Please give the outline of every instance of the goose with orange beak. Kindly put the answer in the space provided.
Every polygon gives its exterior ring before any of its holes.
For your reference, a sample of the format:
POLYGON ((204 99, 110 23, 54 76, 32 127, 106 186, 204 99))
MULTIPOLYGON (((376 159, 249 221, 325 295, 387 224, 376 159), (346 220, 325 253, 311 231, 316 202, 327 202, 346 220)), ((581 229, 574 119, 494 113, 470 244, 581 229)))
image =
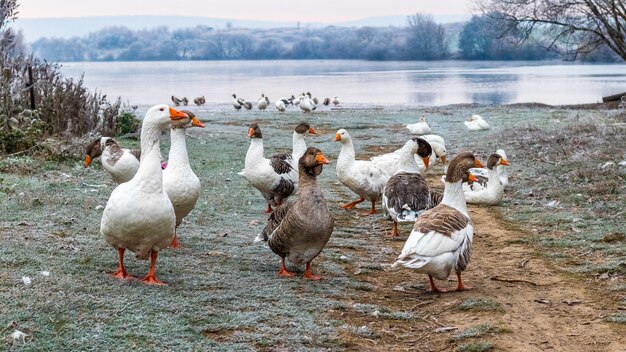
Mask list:
POLYGON ((173 206, 164 189, 160 158, 160 138, 162 130, 168 127, 175 121, 189 118, 189 116, 166 105, 162 104, 151 107, 147 112, 143 120, 141 134, 141 157, 139 169, 131 180, 116 187, 111 194, 102 215, 100 231, 107 242, 119 251, 119 268, 112 276, 121 279, 127 279, 131 277, 127 272, 124 263, 124 254, 127 249, 135 253, 136 257, 140 259, 152 258, 149 272, 141 281, 147 284, 165 284, 155 277, 155 268, 158 252, 166 247, 172 242, 176 224, 176 217, 173 206))
POLYGON ((499 154, 495 153, 488 158, 486 172, 485 169, 470 169, 471 174, 484 173, 480 176, 477 176, 478 182, 470 182, 462 184, 467 203, 471 204, 494 205, 498 205, 502 200, 504 193, 504 187, 498 174, 497 167, 500 166, 508 166, 509 162, 499 154))
POLYGON ((473 224, 468 214, 467 207, 462 187, 464 176, 471 180, 477 180, 468 170, 473 167, 483 167, 482 163, 476 159, 472 152, 462 152, 451 161, 447 172, 444 193, 440 204, 433 208, 422 213, 417 219, 400 255, 391 267, 403 266, 428 275, 432 292, 446 292, 445 288, 438 288, 433 279, 446 280, 453 269, 457 274, 457 291, 469 289, 462 283, 461 272, 465 270, 470 260, 471 248, 473 236, 473 224))
POLYGON ((115 183, 119 184, 129 181, 135 174, 139 167, 140 149, 131 149, 121 148, 117 141, 110 137, 102 137, 93 141, 86 147, 85 154, 84 167, 87 168, 95 158, 100 158, 103 167, 111 177, 115 183))
POLYGON ((355 160, 355 152, 351 137, 345 129, 341 129, 337 131, 334 141, 341 142, 341 150, 337 161, 336 172, 338 180, 359 196, 358 200, 341 205, 343 209, 352 209, 358 204, 368 199, 371 203, 371 208, 367 215, 375 214, 377 213, 375 205, 377 200, 381 199, 382 193, 386 183, 390 176, 373 162, 369 160, 355 160))
MULTIPOLYGON (((164 188, 174 208, 176 216, 176 229, 180 226, 184 218, 194 209, 201 192, 201 185, 200 181, 192 169, 190 164, 186 146, 186 129, 193 127, 197 127, 204 128, 204 124, 197 118, 193 112, 186 110, 181 111, 190 117, 173 122, 171 128, 171 141, 168 160, 168 166, 163 172, 163 176, 164 188)), ((180 248, 180 244, 175 230, 174 237, 170 247, 175 248, 180 248)))
POLYGON ((394 175, 390 177, 385 187, 382 198, 383 209, 388 217, 392 219, 393 223, 393 229, 392 236, 398 236, 398 222, 414 222, 420 213, 437 205, 441 199, 433 194, 438 192, 431 190, 423 177, 419 174, 419 168, 415 159, 415 154, 424 159, 424 164, 428 165, 429 160, 432 150, 430 144, 421 138, 413 138, 405 143, 401 150, 398 170, 394 175))
POLYGON ((273 212, 271 208, 279 205, 298 189, 298 166, 296 162, 304 153, 307 148, 304 137, 307 132, 311 134, 316 134, 316 131, 307 123, 303 122, 296 126, 293 133, 293 146, 292 153, 281 153, 273 155, 270 160, 264 157, 264 153, 263 136, 258 123, 254 122, 249 125, 248 132, 248 137, 250 137, 250 145, 246 154, 244 169, 237 174, 242 176, 248 181, 250 185, 259 190, 267 202, 267 213, 273 212))
POLYGON ((322 193, 317 184, 317 178, 321 173, 324 165, 330 163, 319 149, 310 146, 299 160, 299 183, 298 196, 295 201, 289 201, 276 208, 270 217, 267 224, 257 239, 267 241, 271 250, 281 257, 281 267, 278 273, 279 276, 288 277, 295 275, 288 271, 285 265, 285 257, 291 262, 298 265, 306 264, 306 269, 303 276, 315 281, 322 278, 311 272, 311 261, 318 256, 327 243, 334 228, 334 220, 322 193))

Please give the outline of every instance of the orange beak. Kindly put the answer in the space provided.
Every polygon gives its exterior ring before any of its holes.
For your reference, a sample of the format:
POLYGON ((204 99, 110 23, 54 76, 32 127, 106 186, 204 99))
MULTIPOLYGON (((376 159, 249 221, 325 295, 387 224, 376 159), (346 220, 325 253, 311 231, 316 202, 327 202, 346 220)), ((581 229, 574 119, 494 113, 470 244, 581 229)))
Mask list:
POLYGON ((170 119, 174 121, 189 117, 188 115, 184 113, 169 107, 170 117, 170 119))
POLYGON ((254 130, 253 128, 249 128, 248 133, 248 137, 252 138, 254 134, 254 130))
POLYGON ((329 162, 327 158, 320 152, 321 153, 317 153, 316 158, 317 163, 320 164, 329 164, 329 162))
POLYGON ((334 141, 341 141, 341 135, 337 133, 335 137, 334 141))
POLYGON ((479 180, 471 173, 469 173, 468 180, 469 181, 475 182, 479 182, 479 180))
POLYGON ((480 168, 484 168, 484 165, 477 159, 475 159, 475 165, 480 168))
POLYGON ((309 132, 311 134, 316 135, 317 133, 313 127, 310 127, 309 132))
POLYGON ((444 155, 440 157, 440 159, 443 165, 444 163, 445 165, 446 157, 445 155, 444 155))
POLYGON ((88 155, 86 155, 84 162, 84 167, 87 168, 90 164, 92 160, 92 158, 88 155))
POLYGON ((508 161, 503 158, 500 159, 500 164, 503 165, 510 165, 508 161))
POLYGON ((429 160, 430 156, 426 156, 428 157, 423 157, 422 159, 424 164, 427 170, 429 166, 429 160))
POLYGON ((194 116, 191 123, 193 127, 194 126, 203 128, 205 127, 203 123, 197 119, 198 118, 194 116))

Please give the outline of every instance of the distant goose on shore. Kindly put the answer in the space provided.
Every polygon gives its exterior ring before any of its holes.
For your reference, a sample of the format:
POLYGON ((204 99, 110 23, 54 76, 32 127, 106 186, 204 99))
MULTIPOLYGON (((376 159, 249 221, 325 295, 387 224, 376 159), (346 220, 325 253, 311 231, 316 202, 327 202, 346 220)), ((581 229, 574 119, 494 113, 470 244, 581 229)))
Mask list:
POLYGON ((316 109, 316 106, 310 96, 310 93, 307 93, 301 100, 299 105, 300 105, 301 110, 306 113, 310 113, 316 109))
POLYGON ((203 96, 199 97, 198 97, 194 99, 194 103, 199 106, 204 105, 206 102, 205 97, 203 96))
POLYGON ((286 111, 286 105, 289 103, 285 100, 287 99, 280 99, 276 101, 275 104, 276 107, 279 112, 283 112, 286 111))
POLYGON ((173 95, 172 94, 171 99, 175 106, 180 106, 180 105, 182 101, 182 100, 178 98, 173 95))
POLYGON ((326 97, 325 99, 324 97, 323 104, 324 106, 328 106, 330 103, 330 98, 326 97))
POLYGON ((233 100, 232 104, 236 111, 239 111, 242 107, 245 101, 243 99, 239 98, 237 98, 236 94, 232 94, 233 100))
POLYGON ((189 101, 187 97, 183 97, 181 100, 182 104, 185 106, 187 106, 189 102, 189 101))
POLYGON ((269 103, 269 98, 267 97, 262 93, 261 96, 258 101, 257 106, 259 110, 263 111, 268 107, 269 103))
POLYGON ((424 116, 420 116, 418 122, 416 123, 411 124, 407 124, 406 127, 410 132, 411 134, 422 135, 431 133, 431 129, 429 125, 427 123, 424 116))
POLYGON ((334 106, 338 106, 340 103, 340 102, 337 96, 333 96, 335 97, 333 98, 332 102, 334 106))
POLYGON ((490 128, 489 124, 479 115, 476 114, 471 116, 468 120, 464 122, 469 131, 474 131, 485 130, 490 128))

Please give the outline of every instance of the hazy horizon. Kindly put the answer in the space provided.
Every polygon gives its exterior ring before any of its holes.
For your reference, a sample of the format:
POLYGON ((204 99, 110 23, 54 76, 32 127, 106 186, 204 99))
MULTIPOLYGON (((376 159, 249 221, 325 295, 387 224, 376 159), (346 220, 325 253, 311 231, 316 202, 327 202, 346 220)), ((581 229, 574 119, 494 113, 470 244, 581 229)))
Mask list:
POLYGON ((90 0, 64 0, 62 8, 58 3, 47 0, 31 0, 19 4, 18 17, 22 19, 49 18, 65 18, 107 16, 185 16, 219 18, 238 20, 255 20, 283 22, 328 23, 347 22, 371 17, 392 16, 405 16, 419 12, 436 16, 444 15, 451 16, 470 16, 473 0, 449 0, 444 2, 435 0, 421 0, 410 2, 403 0, 388 0, 384 2, 364 2, 360 0, 344 0, 340 2, 333 0, 319 0, 312 4, 300 5, 285 1, 260 2, 253 0, 233 0, 226 3, 198 3, 192 0, 178 0, 175 7, 170 1, 162 0, 111 0, 106 2, 90 0))

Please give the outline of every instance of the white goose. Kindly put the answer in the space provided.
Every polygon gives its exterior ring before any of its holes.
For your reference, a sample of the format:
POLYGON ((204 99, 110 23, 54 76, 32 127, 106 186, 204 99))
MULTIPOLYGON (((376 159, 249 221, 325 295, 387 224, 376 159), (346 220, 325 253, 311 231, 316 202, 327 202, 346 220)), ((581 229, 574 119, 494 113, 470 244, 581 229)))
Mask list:
POLYGON ((262 94, 258 101, 258 105, 257 106, 259 110, 263 111, 268 107, 269 103, 269 98, 268 98, 263 94, 262 94))
POLYGON ((431 129, 427 123, 424 116, 420 116, 419 118, 419 122, 411 124, 407 124, 406 127, 410 132, 412 134, 422 135, 429 134, 431 133, 431 129))
POLYGON ((103 212, 101 223, 100 232, 108 243, 118 249, 119 257, 119 267, 117 272, 113 274, 116 278, 124 279, 129 277, 123 263, 124 253, 126 249, 133 251, 139 259, 145 259, 151 255, 151 265, 149 273, 142 281, 148 284, 164 284, 155 277, 155 265, 159 251, 169 245, 173 239, 176 222, 176 218, 173 207, 163 187, 163 178, 160 162, 160 137, 162 129, 168 127, 172 121, 189 117, 186 115, 164 104, 151 107, 147 112, 143 120, 141 134, 141 159, 138 171, 130 181, 118 185, 112 192, 103 212))
MULTIPOLYGON (((498 175, 496 167, 510 165, 507 161, 498 154, 494 153, 489 158, 487 162, 487 169, 486 177, 482 176, 477 177, 478 181, 469 186, 466 182, 462 185, 467 203, 473 204, 494 205, 498 205, 502 200, 504 192, 504 187, 498 175)), ((485 169, 471 169, 470 172, 473 174, 485 169)))
POLYGON ((426 164, 431 153, 431 146, 423 138, 413 138, 406 142, 401 151, 398 171, 387 181, 382 198, 383 209, 386 215, 393 220, 393 231, 392 236, 398 236, 397 222, 414 222, 420 213, 437 205, 441 200, 439 196, 433 195, 424 178, 419 175, 419 167, 415 160, 415 155, 422 157, 426 164))
POLYGON ((268 204, 267 213, 272 212, 272 206, 278 206, 297 189, 298 179, 298 175, 297 166, 294 160, 298 160, 303 155, 307 148, 304 139, 304 135, 307 131, 312 134, 316 134, 315 130, 306 123, 301 123, 294 129, 292 154, 282 153, 274 155, 271 159, 264 158, 264 152, 263 141, 261 131, 257 123, 251 123, 249 127, 248 135, 252 141, 246 155, 244 170, 238 173, 246 179, 251 185, 262 193, 268 204))
POLYGON ((129 181, 136 173, 139 167, 139 161, 141 152, 137 149, 129 149, 121 148, 117 142, 112 137, 104 137, 95 140, 86 147, 86 155, 84 163, 85 168, 89 166, 93 159, 100 157, 103 168, 107 171, 115 183, 119 184, 129 181))
MULTIPOLYGON (((509 182, 508 174, 505 166, 503 165, 498 165, 496 168, 500 181, 506 190, 508 188, 509 182)), ((504 159, 508 161, 507 155, 503 149, 499 149, 495 152, 499 155, 504 159)))
MULTIPOLYGON (((372 157, 370 160, 376 164, 380 168, 388 175, 391 176, 395 174, 398 170, 402 152, 402 148, 399 149, 379 156, 372 157)), ((431 164, 433 162, 437 159, 441 159, 444 164, 447 152, 444 146, 435 142, 428 142, 431 148, 432 152, 428 159, 431 164)), ((414 157, 418 167, 418 173, 422 176, 428 168, 430 163, 426 163, 423 158, 416 156, 414 157)))
POLYGON ((375 202, 380 198, 385 185, 390 176, 381 169, 372 161, 358 160, 355 159, 355 152, 351 137, 345 129, 341 129, 336 132, 335 140, 340 142, 342 146, 337 162, 336 171, 339 181, 349 188, 361 198, 357 200, 340 206, 345 209, 352 209, 357 204, 363 202, 367 197, 371 202, 371 209, 368 214, 376 214, 375 202))
MULTIPOLYGON (((509 183, 508 174, 506 168, 508 165, 508 159, 504 150, 499 148, 496 152, 501 158, 507 161, 507 165, 498 163, 496 166, 496 172, 501 183, 505 189, 507 188, 509 183)), ((464 184, 464 190, 465 187, 473 189, 482 189, 484 183, 485 185, 490 177, 489 172, 488 166, 487 168, 474 168, 470 170, 480 181, 477 183, 472 183, 471 188, 468 184, 464 184)), ((442 179, 442 182, 445 182, 445 175, 442 179)))
POLYGON ((464 122, 469 131, 474 131, 485 130, 490 128, 489 124, 479 115, 476 114, 471 116, 468 120, 464 122))
POLYGON ((392 267, 400 265, 416 270, 429 276, 432 291, 445 292, 445 289, 436 288, 433 278, 446 280, 453 268, 456 272, 458 280, 457 291, 468 289, 462 284, 461 273, 469 263, 473 233, 473 225, 467 211, 467 206, 462 189, 462 181, 465 175, 471 180, 476 178, 469 174, 469 169, 475 166, 483 167, 471 152, 462 152, 451 161, 446 176, 446 181, 443 197, 440 204, 433 208, 422 213, 417 219, 413 229, 400 255, 392 267))
POLYGON ((232 104, 236 111, 239 111, 245 103, 245 100, 241 98, 237 98, 236 94, 232 94, 233 99, 232 104))
POLYGON ((275 105, 276 107, 279 112, 284 112, 289 104, 291 104, 291 101, 287 99, 283 98, 281 98, 275 102, 275 105))
MULTIPOLYGON (((201 193, 201 186, 200 181, 193 171, 189 163, 189 159, 186 146, 186 129, 192 126, 204 128, 204 126, 191 111, 183 110, 181 111, 187 114, 189 118, 173 122, 170 136, 171 140, 168 161, 168 166, 163 172, 163 182, 165 190, 174 208, 176 219, 176 229, 181 224, 183 220, 194 208, 201 193)), ((180 244, 175 230, 174 237, 170 247, 176 248, 180 248, 180 244)))
POLYGON ((299 105, 302 111, 306 113, 309 113, 316 109, 316 105, 312 99, 310 93, 307 93, 307 94, 300 97, 300 103, 299 105))

